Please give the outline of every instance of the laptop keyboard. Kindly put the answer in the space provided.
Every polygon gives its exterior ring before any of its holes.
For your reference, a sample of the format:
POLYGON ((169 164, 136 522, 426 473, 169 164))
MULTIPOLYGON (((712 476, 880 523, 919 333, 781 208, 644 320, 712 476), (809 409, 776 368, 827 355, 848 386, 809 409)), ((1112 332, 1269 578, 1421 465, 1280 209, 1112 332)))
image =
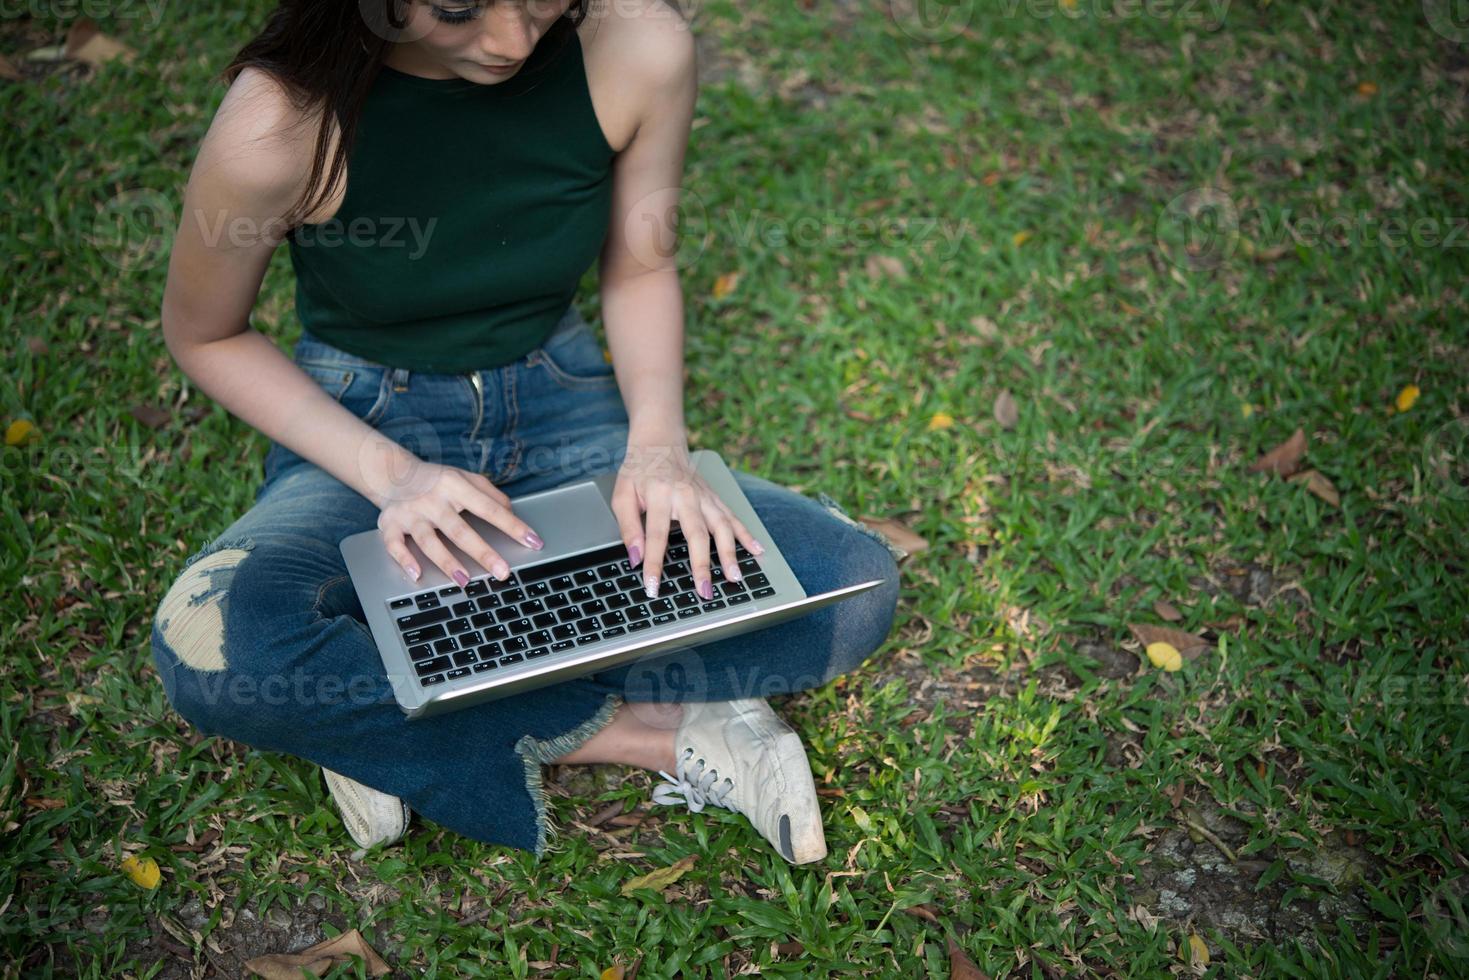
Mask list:
POLYGON ((695 592, 686 541, 676 523, 671 526, 658 597, 651 600, 643 588, 641 571, 630 567, 621 543, 514 571, 503 583, 487 575, 471 579, 465 587, 449 585, 390 600, 389 605, 421 685, 426 687, 476 673, 484 673, 606 639, 614 638, 746 603, 775 593, 753 555, 736 541, 736 554, 743 581, 726 581, 711 544, 713 600, 705 600, 695 592))

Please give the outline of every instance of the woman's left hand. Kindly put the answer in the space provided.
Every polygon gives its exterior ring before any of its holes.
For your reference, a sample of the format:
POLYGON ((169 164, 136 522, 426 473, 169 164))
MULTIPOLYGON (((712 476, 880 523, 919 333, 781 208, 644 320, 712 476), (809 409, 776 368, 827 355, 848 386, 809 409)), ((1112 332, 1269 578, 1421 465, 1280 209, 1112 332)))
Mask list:
POLYGON ((726 578, 737 581, 742 579, 734 547, 737 540, 754 555, 761 555, 764 549, 694 468, 686 445, 649 445, 630 442, 614 487, 611 504, 633 567, 644 561, 644 587, 650 596, 657 596, 671 520, 677 520, 688 544, 690 568, 697 592, 706 599, 713 598, 709 542, 712 535, 726 578), (646 535, 641 516, 646 513, 646 535))

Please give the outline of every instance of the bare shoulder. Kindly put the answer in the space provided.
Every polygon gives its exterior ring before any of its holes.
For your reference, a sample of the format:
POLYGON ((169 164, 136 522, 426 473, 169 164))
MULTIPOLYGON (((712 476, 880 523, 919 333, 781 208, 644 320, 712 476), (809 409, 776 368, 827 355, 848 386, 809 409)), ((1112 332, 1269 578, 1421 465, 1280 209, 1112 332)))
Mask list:
POLYGON ((218 195, 227 193, 250 211, 258 213, 288 206, 298 195, 307 176, 320 116, 299 108, 281 83, 268 73, 249 66, 237 75, 219 106, 201 145, 191 180, 218 195))
POLYGON ((579 30, 592 94, 612 146, 620 149, 648 116, 670 101, 670 96, 692 92, 697 83, 696 47, 691 26, 670 0, 588 0, 588 15, 579 30), (619 143, 613 135, 627 137, 619 143))

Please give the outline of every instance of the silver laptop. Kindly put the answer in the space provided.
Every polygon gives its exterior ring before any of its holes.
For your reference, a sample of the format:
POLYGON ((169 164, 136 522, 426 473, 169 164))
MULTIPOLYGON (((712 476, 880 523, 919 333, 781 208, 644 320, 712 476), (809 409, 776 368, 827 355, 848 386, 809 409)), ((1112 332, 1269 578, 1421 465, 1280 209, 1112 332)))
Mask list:
POLYGON ((513 510, 543 537, 545 548, 533 551, 467 511, 463 517, 509 564, 512 575, 500 582, 446 539, 445 544, 469 572, 470 580, 463 589, 430 563, 411 539, 407 543, 424 573, 416 584, 388 554, 376 529, 348 536, 339 545, 399 704, 410 719, 427 717, 597 671, 663 651, 670 652, 779 623, 881 585, 878 578, 808 597, 722 459, 711 450, 690 453, 696 470, 765 548, 758 558, 737 544, 742 581, 727 581, 710 541, 714 598, 706 601, 693 590, 688 548, 676 522, 672 524, 657 597, 650 599, 642 588, 642 568, 630 567, 610 503, 616 472, 512 499, 513 510))

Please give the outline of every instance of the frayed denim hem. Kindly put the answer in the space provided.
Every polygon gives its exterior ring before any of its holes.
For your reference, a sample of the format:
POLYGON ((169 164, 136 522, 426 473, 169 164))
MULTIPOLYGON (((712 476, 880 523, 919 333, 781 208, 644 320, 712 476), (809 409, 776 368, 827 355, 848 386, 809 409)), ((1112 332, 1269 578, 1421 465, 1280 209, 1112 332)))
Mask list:
POLYGON ((547 739, 537 739, 529 735, 521 736, 514 749, 523 759, 526 787, 536 813, 536 838, 535 853, 538 859, 546 853, 549 838, 558 831, 550 823, 548 803, 545 794, 541 766, 575 750, 609 723, 624 699, 618 694, 609 692, 603 704, 594 715, 570 731, 547 739))
POLYGON ((837 518, 857 529, 864 534, 882 544, 892 557, 895 562, 899 562, 908 556, 908 552, 895 545, 884 535, 879 531, 865 524, 850 517, 844 508, 835 500, 824 492, 818 491, 816 499, 824 507, 837 518))

